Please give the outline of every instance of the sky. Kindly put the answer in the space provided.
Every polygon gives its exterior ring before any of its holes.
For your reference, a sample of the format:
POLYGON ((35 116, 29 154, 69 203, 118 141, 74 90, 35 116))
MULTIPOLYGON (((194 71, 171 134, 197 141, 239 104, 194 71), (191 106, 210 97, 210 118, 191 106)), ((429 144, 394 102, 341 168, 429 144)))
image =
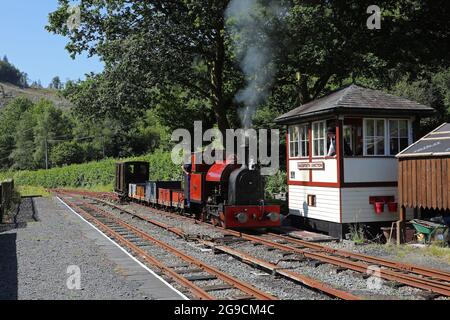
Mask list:
POLYGON ((97 57, 89 58, 85 55, 77 56, 74 61, 65 49, 67 38, 47 32, 44 28, 48 21, 48 14, 57 8, 57 0, 0 0, 0 58, 6 55, 11 63, 23 72, 28 74, 30 82, 40 80, 43 86, 47 86, 54 76, 59 76, 62 81, 84 79, 85 74, 92 72, 102 72, 103 64, 97 57))

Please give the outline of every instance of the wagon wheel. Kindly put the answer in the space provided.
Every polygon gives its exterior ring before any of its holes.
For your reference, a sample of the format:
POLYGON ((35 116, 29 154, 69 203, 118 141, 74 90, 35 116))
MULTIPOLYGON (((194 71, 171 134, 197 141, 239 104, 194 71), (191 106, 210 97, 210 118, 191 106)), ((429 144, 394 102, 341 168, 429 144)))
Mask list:
POLYGON ((201 213, 200 219, 202 222, 206 222, 207 220, 207 213, 205 209, 203 209, 201 213))
POLYGON ((221 219, 216 217, 212 217, 211 220, 212 224, 216 227, 219 226, 225 228, 225 223, 221 219))
POLYGON ((211 221, 212 225, 216 227, 220 225, 220 220, 216 217, 212 216, 214 217, 211 217, 211 221))

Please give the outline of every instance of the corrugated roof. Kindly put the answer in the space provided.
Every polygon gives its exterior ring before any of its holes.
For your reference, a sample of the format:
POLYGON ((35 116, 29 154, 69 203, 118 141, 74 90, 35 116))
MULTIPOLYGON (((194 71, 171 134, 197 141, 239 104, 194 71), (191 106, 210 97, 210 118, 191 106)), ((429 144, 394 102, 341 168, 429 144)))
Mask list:
POLYGON ((305 104, 290 111, 274 120, 278 123, 283 123, 295 119, 303 118, 318 114, 336 111, 354 110, 364 111, 383 110, 391 112, 429 113, 435 112, 433 108, 407 99, 392 95, 379 90, 370 89, 353 84, 333 92, 323 97, 305 104))
POLYGON ((445 123, 440 126, 419 140, 402 151, 397 155, 398 158, 407 157, 418 157, 437 156, 441 156, 450 155, 450 123, 445 123))

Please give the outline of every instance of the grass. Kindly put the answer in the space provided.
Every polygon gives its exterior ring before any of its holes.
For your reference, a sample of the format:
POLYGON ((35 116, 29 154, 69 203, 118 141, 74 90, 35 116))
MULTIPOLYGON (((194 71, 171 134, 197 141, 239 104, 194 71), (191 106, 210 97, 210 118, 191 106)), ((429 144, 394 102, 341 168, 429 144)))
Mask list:
POLYGON ((395 245, 389 244, 385 246, 400 259, 405 259, 408 255, 422 254, 426 256, 436 258, 450 264, 450 247, 444 247, 439 244, 432 244, 423 248, 419 248, 413 247, 406 245, 397 246, 395 245))
POLYGON ((432 245, 424 249, 427 255, 439 258, 445 261, 450 264, 450 248, 437 245, 432 245))
MULTIPOLYGON (((50 194, 45 188, 38 186, 30 186, 26 185, 24 186, 18 186, 18 190, 20 194, 22 197, 33 196, 39 196, 46 197, 50 196, 50 194)), ((110 192, 114 189, 112 184, 107 184, 109 185, 95 185, 90 187, 84 188, 73 188, 71 189, 82 190, 87 190, 97 192, 110 192)))
POLYGON ((366 242, 365 231, 363 226, 359 224, 351 224, 349 228, 350 236, 350 240, 357 244, 361 244, 366 242))
POLYGON ((18 186, 18 190, 20 194, 22 197, 31 196, 41 196, 46 197, 50 196, 50 193, 46 191, 46 189, 42 187, 36 186, 18 186))

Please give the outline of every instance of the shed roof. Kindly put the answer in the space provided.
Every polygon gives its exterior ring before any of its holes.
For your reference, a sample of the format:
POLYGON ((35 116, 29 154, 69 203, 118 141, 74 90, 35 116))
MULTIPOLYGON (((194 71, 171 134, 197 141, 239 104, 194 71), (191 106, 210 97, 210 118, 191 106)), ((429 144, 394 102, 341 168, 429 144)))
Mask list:
POLYGON ((335 91, 323 97, 300 106, 290 111, 275 119, 275 122, 282 124, 288 123, 294 120, 332 113, 357 113, 362 114, 366 113, 370 114, 376 113, 402 114, 406 113, 411 114, 430 115, 434 113, 434 109, 428 106, 403 98, 389 94, 379 90, 371 89, 352 84, 335 91))
POLYGON ((450 123, 445 123, 440 126, 420 139, 419 140, 402 151, 397 155, 398 158, 411 157, 443 156, 450 155, 450 123))

